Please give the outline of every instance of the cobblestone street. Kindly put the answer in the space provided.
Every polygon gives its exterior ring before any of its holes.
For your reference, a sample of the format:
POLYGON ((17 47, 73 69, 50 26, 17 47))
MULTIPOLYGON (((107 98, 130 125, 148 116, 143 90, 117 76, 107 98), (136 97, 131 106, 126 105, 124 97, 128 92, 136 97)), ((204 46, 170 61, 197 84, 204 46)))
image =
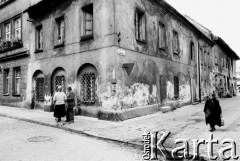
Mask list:
MULTIPOLYGON (((179 108, 173 111, 165 113, 159 112, 155 114, 145 116, 120 122, 114 122, 99 120, 95 118, 76 116, 74 124, 67 124, 63 126, 56 127, 52 113, 35 110, 30 110, 4 106, 0 106, 0 116, 10 117, 25 121, 63 129, 61 130, 66 138, 79 137, 71 133, 62 131, 62 130, 69 131, 85 134, 108 140, 115 140, 124 143, 131 143, 139 147, 138 150, 132 149, 136 155, 132 158, 136 158, 140 159, 142 155, 142 134, 147 131, 155 132, 156 131, 160 131, 171 132, 170 136, 164 144, 167 148, 172 149, 177 146, 174 143, 177 138, 189 140, 190 146, 190 150, 192 150, 192 139, 208 139, 211 133, 205 123, 203 110, 204 102, 196 105, 191 105, 179 108)), ((28 154, 29 152, 25 151, 20 144, 16 146, 12 143, 16 143, 21 140, 27 143, 27 139, 34 136, 48 136, 52 133, 54 134, 53 138, 58 135, 58 129, 41 126, 24 122, 17 123, 18 121, 10 119, 8 123, 6 119, 1 118, 1 129, 4 129, 1 138, 6 138, 2 140, 1 149, 4 149, 5 153, 11 151, 11 148, 20 149, 19 153, 28 154), (10 133, 5 129, 6 127, 13 128, 10 133), (7 142, 9 146, 5 146, 7 142), (29 128, 28 125, 32 125, 29 128)), ((213 132, 214 139, 219 139, 219 144, 214 146, 214 151, 216 154, 221 146, 221 142, 226 138, 233 139, 238 146, 240 142, 239 135, 239 122, 240 118, 239 114, 240 110, 240 96, 231 98, 219 99, 225 121, 225 126, 220 128, 216 127, 217 131, 213 132)), ((66 146, 70 154, 71 149, 81 149, 83 144, 77 144, 74 139, 73 139, 76 144, 72 144, 77 147, 66 146)), ((207 145, 202 145, 200 148, 200 154, 206 156, 207 156, 207 145)), ((63 147, 61 145, 65 143, 59 143, 60 146, 54 144, 54 147, 63 147)), ((103 141, 97 141, 101 144, 108 144, 103 141)), ((102 152, 98 154, 101 156, 106 153, 102 152)), ((237 152, 240 151, 237 146, 237 152)), ((79 138, 84 140, 82 136, 79 138)), ((84 153, 88 154, 86 150, 84 153)), ((91 147, 87 147, 88 150, 91 147)), ((119 155, 116 154, 115 157, 119 155)))
POLYGON ((63 130, 34 124, 26 122, 13 119, 0 117, 0 130, 1 128, 0 137, 0 160, 3 161, 80 161, 78 160, 85 161, 132 161, 136 160, 137 161, 141 160, 141 151, 132 147, 127 146, 120 143, 116 143, 109 141, 103 141, 99 139, 93 138, 88 137, 73 133, 63 130))

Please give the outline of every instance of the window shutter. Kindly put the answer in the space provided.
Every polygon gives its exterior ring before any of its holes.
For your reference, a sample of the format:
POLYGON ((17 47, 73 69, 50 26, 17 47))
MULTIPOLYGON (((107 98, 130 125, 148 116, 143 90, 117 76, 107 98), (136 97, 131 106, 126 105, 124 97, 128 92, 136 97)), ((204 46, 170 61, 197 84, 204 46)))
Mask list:
POLYGON ((142 20, 141 25, 141 31, 142 29, 141 34, 141 40, 144 41, 146 40, 146 16, 147 15, 143 14, 141 20, 142 20))
POLYGON ((139 36, 139 30, 138 32, 139 28, 138 16, 138 12, 136 10, 135 15, 135 35, 136 39, 139 39, 138 34, 139 36))
POLYGON ((63 42, 64 39, 65 34, 64 36, 64 34, 65 30, 64 32, 65 28, 65 25, 64 20, 63 18, 60 23, 60 35, 63 42))
POLYGON ((86 22, 85 26, 86 24, 85 33, 86 31, 86 35, 91 35, 92 34, 93 20, 93 15, 89 13, 86 13, 85 24, 86 22))
POLYGON ((6 87, 7 89, 6 82, 6 78, 7 74, 6 76, 6 70, 4 70, 3 77, 3 92, 5 95, 6 91, 6 87))
POLYGON ((41 27, 39 35, 39 39, 40 43, 39 41, 40 47, 41 50, 43 47, 43 31, 42 27, 41 27))

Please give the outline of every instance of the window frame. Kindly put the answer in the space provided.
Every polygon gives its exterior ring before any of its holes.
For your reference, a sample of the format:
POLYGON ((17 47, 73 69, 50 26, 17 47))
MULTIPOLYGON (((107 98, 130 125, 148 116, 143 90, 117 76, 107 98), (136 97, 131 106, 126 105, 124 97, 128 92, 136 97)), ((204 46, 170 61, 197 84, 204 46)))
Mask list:
POLYGON ((12 30, 11 32, 12 28, 11 21, 10 20, 4 23, 4 38, 2 38, 6 40, 4 41, 11 41, 12 34, 12 30), (9 31, 7 31, 7 26, 9 26, 9 31), (9 35, 8 39, 7 36, 7 35, 9 35))
POLYGON ((7 68, 3 70, 3 83, 4 87, 3 90, 3 94, 4 96, 8 96, 10 92, 10 75, 9 77, 10 72, 10 68, 7 68))
POLYGON ((172 41, 173 43, 173 53, 177 55, 181 54, 180 53, 180 44, 179 40, 180 42, 179 37, 179 33, 175 30, 172 31, 173 37, 172 41), (178 44, 174 45, 175 43, 175 39, 177 40, 176 43, 178 44), (177 47, 177 49, 174 48, 177 47), (175 37, 176 35, 176 38, 175 37))
POLYGON ((194 42, 192 40, 190 43, 190 60, 193 61, 194 60, 194 56, 195 50, 194 51, 195 47, 194 42))
POLYGON ((35 34, 36 38, 35 43, 35 52, 39 52, 43 51, 43 28, 42 24, 40 25, 38 25, 35 29, 35 34))
POLYGON ((179 90, 180 92, 179 87, 179 77, 178 76, 174 76, 174 98, 177 99, 179 98, 179 90))
POLYGON ((13 25, 14 27, 13 28, 14 32, 13 32, 15 40, 16 39, 22 40, 22 20, 21 16, 15 16, 17 17, 13 18, 13 25), (16 21, 19 20, 19 25, 17 29, 16 27, 16 21), (19 30, 19 35, 18 36, 20 37, 16 37, 16 31, 19 30))
POLYGON ((65 16, 63 15, 61 16, 60 16, 56 18, 55 19, 55 26, 54 41, 54 48, 56 48, 64 46, 65 38, 65 16))
POLYGON ((136 41, 142 43, 146 43, 147 41, 147 30, 146 32, 147 21, 146 14, 144 10, 139 8, 140 7, 136 7, 135 12, 134 18, 135 18, 134 24, 135 26, 135 37, 136 41), (138 22, 141 21, 141 23, 138 22), (140 16, 141 18, 138 17, 140 16))
POLYGON ((94 38, 93 34, 94 36, 94 7, 93 3, 88 4, 86 5, 81 8, 82 15, 82 19, 81 23, 82 21, 81 30, 81 41, 93 39, 94 38), (87 26, 86 28, 87 24, 87 15, 91 15, 91 33, 89 34, 87 34, 87 26))
POLYGON ((13 70, 13 90, 12 88, 13 92, 13 96, 20 96, 21 90, 21 68, 19 65, 18 67, 14 67, 13 70), (20 73, 19 74, 19 75, 16 74, 20 73))
POLYGON ((166 27, 164 23, 160 22, 159 21, 158 28, 158 48, 162 50, 166 50, 167 46, 166 37, 167 39, 166 32, 166 27), (161 40, 160 38, 161 36, 161 40))

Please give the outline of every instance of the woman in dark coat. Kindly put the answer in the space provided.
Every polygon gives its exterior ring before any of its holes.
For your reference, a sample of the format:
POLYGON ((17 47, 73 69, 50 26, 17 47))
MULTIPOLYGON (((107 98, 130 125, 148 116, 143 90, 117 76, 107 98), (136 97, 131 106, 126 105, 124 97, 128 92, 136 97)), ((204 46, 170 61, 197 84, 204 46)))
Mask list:
POLYGON ((210 129, 211 127, 210 131, 215 131, 216 129, 215 130, 215 125, 221 126, 221 115, 222 113, 220 105, 218 100, 216 99, 215 94, 211 94, 213 95, 210 95, 209 100, 208 98, 205 104, 204 110, 206 122, 206 124, 210 124, 210 129))

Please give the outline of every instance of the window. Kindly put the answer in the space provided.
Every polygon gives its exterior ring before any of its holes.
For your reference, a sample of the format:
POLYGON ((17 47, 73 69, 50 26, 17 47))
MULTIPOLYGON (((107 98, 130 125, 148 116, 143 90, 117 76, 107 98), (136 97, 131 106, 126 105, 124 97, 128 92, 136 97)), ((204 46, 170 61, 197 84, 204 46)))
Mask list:
POLYGON ((14 33, 15 31, 14 36, 16 39, 21 39, 21 18, 17 18, 19 19, 15 19, 14 24, 14 33))
POLYGON ((36 82, 35 86, 36 96, 36 100, 39 101, 44 101, 44 80, 43 76, 38 76, 40 77, 37 77, 35 81, 36 81, 35 84, 36 82))
POLYGON ((176 100, 179 96, 179 78, 178 77, 174 77, 174 97, 176 100))
POLYGON ((209 51, 208 53, 208 67, 210 67, 211 63, 211 59, 209 51))
POLYGON ((20 93, 20 84, 21 74, 20 67, 16 67, 14 68, 13 69, 13 94, 15 95, 19 95, 20 93))
POLYGON ((215 54, 215 65, 218 65, 218 55, 216 51, 215 54))
POLYGON ((56 32, 56 40, 57 40, 56 44, 62 44, 64 41, 64 27, 65 29, 64 21, 64 17, 63 16, 56 19, 56 28, 57 26, 56 30, 57 34, 56 32))
POLYGON ((95 102, 95 79, 96 81, 95 73, 93 72, 84 72, 86 73, 82 74, 81 81, 81 89, 83 101, 84 104, 94 104, 95 102))
POLYGON ((179 52, 179 42, 178 33, 175 31, 173 31, 173 52, 176 54, 180 53, 179 52))
POLYGON ((42 25, 41 25, 37 27, 36 28, 36 49, 38 50, 42 50, 43 48, 43 36, 42 25))
POLYGON ((166 45, 166 39, 165 26, 161 23, 159 23, 159 33, 158 37, 159 41, 158 39, 159 43, 159 48, 161 49, 165 49, 166 45))
POLYGON ((3 94, 9 94, 9 69, 4 69, 4 73, 3 78, 4 76, 3 85, 4 83, 3 88, 3 94))
POLYGON ((190 59, 193 60, 194 52, 194 43, 192 41, 190 44, 190 59))
POLYGON ((89 4, 91 5, 88 5, 82 8, 83 14, 83 23, 82 36, 91 36, 92 38, 93 34, 93 4, 89 4))
POLYGON ((10 41, 11 39, 11 26, 10 22, 6 24, 5 25, 5 40, 10 41))
POLYGON ((55 91, 57 91, 58 86, 62 86, 63 87, 63 91, 65 91, 66 88, 65 85, 66 80, 65 82, 65 76, 63 75, 56 75, 55 80, 55 91))
POLYGON ((136 40, 144 42, 146 39, 146 27, 145 29, 146 24, 146 20, 144 12, 139 10, 140 9, 136 9, 135 18, 135 32, 136 40))
POLYGON ((205 50, 204 53, 204 65, 207 66, 207 54, 205 50))
POLYGON ((204 54, 202 50, 202 48, 200 48, 200 54, 199 52, 200 56, 200 61, 202 66, 203 65, 204 57, 204 55, 202 54, 204 54))

